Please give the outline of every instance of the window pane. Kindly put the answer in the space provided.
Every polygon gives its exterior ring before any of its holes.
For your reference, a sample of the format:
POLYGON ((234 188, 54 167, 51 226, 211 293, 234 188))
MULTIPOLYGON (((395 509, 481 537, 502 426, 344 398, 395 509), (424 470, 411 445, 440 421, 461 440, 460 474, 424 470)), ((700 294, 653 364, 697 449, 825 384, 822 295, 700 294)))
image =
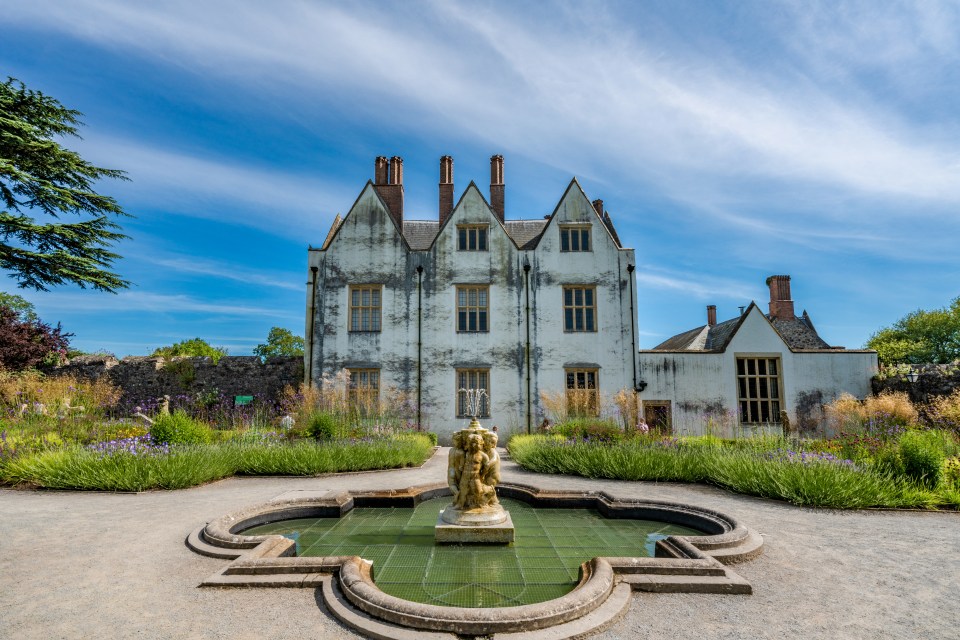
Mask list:
POLYGON ((759 398, 764 399, 768 399, 768 380, 765 378, 763 378, 758 380, 759 386, 759 398))
POLYGON ((458 229, 458 248, 461 250, 465 250, 467 247, 467 229, 458 229))
POLYGON ((580 249, 579 237, 575 230, 570 234, 571 244, 571 251, 579 251, 580 249))
POLYGON ((572 372, 568 372, 566 376, 567 381, 566 384, 567 389, 572 389, 576 388, 575 385, 575 374, 572 372))
POLYGON ((762 359, 758 361, 758 374, 761 375, 766 375, 766 365, 767 361, 763 359, 762 359))
POLYGON ((487 290, 481 288, 478 295, 478 302, 479 306, 483 307, 487 307, 487 290))
POLYGON ((585 312, 586 320, 586 330, 591 332, 595 330, 594 323, 594 316, 591 309, 587 309, 585 312))
POLYGON ((575 330, 579 331, 583 331, 583 310, 578 308, 574 309, 575 317, 575 330))
POLYGON ((351 309, 351 330, 357 331, 360 329, 359 322, 360 318, 359 309, 351 309))
POLYGON ((569 309, 565 309, 565 329, 571 332, 574 328, 573 317, 573 310, 568 308, 569 309))
POLYGON ((777 362, 774 358, 769 361, 769 370, 771 375, 777 375, 777 362))
POLYGON ((573 291, 569 288, 564 288, 564 304, 567 306, 571 306, 573 303, 573 291))
POLYGON ((561 251, 569 251, 569 234, 567 229, 561 229, 560 231, 561 251))
POLYGON ((743 359, 738 359, 737 362, 737 371, 738 375, 744 375, 745 373, 745 360, 743 359))
POLYGON ((590 234, 589 230, 581 230, 581 251, 590 251, 590 238, 589 234, 590 234))
POLYGON ((756 361, 750 358, 747 362, 747 371, 749 375, 756 375, 756 361))
POLYGON ((466 331, 467 327, 467 311, 460 311, 458 314, 458 331, 466 331))
POLYGON ((372 306, 377 307, 381 306, 380 297, 380 293, 381 293, 379 288, 372 289, 372 295, 371 299, 372 301, 372 306))
POLYGON ((487 250, 487 245, 486 230, 481 228, 478 232, 478 249, 482 251, 487 250))
POLYGON ((586 306, 593 306, 594 302, 594 289, 584 289, 584 302, 586 306))
POLYGON ((458 303, 457 301, 458 306, 466 306, 467 300, 467 294, 465 289, 458 289, 457 293, 458 299, 458 303))
POLYGON ((468 331, 476 331, 477 329, 476 322, 477 318, 475 313, 468 313, 468 331))
POLYGON ((478 314, 479 318, 479 331, 484 331, 484 332, 488 330, 487 325, 487 312, 481 310, 478 314))
POLYGON ((583 306, 583 290, 578 288, 579 289, 574 289, 574 304, 577 306, 583 306))

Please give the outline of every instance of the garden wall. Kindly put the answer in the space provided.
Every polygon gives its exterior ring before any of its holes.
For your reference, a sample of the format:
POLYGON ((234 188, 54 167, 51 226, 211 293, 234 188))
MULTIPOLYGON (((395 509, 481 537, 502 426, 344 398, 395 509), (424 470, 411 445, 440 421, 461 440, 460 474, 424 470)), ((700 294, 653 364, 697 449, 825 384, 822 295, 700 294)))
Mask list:
POLYGON ((258 356, 223 356, 216 365, 210 357, 129 357, 119 360, 111 356, 81 356, 49 372, 49 375, 74 375, 81 378, 94 379, 105 376, 123 390, 122 402, 126 404, 143 403, 169 395, 207 393, 217 391, 225 396, 253 396, 258 399, 270 401, 276 399, 286 385, 297 387, 303 380, 303 356, 286 356, 270 358, 264 363, 258 356))
POLYGON ((925 404, 936 397, 949 395, 960 388, 960 366, 955 364, 947 365, 919 365, 890 367, 883 370, 871 380, 872 391, 876 395, 886 391, 907 393, 911 401, 917 404, 925 404), (912 370, 919 374, 917 380, 911 383, 906 376, 912 370))

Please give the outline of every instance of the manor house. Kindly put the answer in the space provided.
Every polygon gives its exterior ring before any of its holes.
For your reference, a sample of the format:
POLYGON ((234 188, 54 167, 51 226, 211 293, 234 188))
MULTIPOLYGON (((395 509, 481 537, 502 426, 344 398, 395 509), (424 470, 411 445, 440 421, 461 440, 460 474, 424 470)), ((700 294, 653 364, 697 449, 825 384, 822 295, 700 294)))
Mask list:
POLYGON ((468 419, 466 396, 459 390, 475 388, 488 391, 479 413, 486 426, 499 425, 504 432, 537 429, 541 391, 563 398, 568 391, 590 404, 598 404, 599 396, 636 388, 639 381, 633 249, 623 248, 602 200, 591 201, 573 178, 552 214, 530 219, 506 219, 503 157, 490 158, 489 200, 472 181, 455 201, 452 157, 440 158, 438 209, 435 213, 418 212, 415 220, 404 209, 403 159, 376 157, 374 173, 345 217, 337 216, 321 248, 309 248, 305 372, 308 383, 346 367, 351 373, 351 389, 379 395, 391 387, 404 391, 421 425, 446 439, 468 419))

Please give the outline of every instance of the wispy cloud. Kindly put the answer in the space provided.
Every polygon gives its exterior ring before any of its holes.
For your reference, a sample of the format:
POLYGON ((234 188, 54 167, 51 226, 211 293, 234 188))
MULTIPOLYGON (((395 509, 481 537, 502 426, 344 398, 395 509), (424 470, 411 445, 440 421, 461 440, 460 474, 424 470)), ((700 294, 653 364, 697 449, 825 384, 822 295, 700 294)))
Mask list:
POLYGON ((216 278, 240 282, 247 284, 297 291, 304 291, 304 286, 297 283, 296 275, 284 274, 267 274, 255 269, 251 269, 240 264, 230 264, 184 255, 170 255, 160 256, 138 255, 140 259, 176 272, 209 276, 216 278))
POLYGON ((648 289, 680 291, 700 299, 730 298, 748 300, 753 297, 755 291, 739 282, 725 278, 721 278, 699 274, 689 274, 664 269, 648 264, 639 264, 635 272, 639 290, 648 289))
POLYGON ((201 300, 187 295, 154 293, 137 291, 123 291, 115 295, 59 292, 55 296, 47 295, 41 296, 26 294, 43 312, 68 310, 73 313, 88 313, 102 315, 149 312, 154 313, 196 313, 232 316, 254 316, 282 318, 292 321, 298 319, 299 315, 282 311, 275 308, 262 307, 227 301, 217 301, 201 300))
POLYGON ((301 174, 279 171, 266 165, 254 166, 155 147, 135 140, 90 136, 80 146, 81 151, 93 161, 109 167, 121 163, 131 179, 129 183, 111 185, 111 191, 124 194, 123 199, 137 205, 148 205, 196 217, 228 222, 303 239, 304 229, 326 228, 319 220, 332 220, 334 213, 355 197, 355 193, 334 182, 320 178, 315 174, 301 174))
MULTIPOLYGON (((307 100, 325 92, 328 99, 349 100, 360 109, 374 97, 388 96, 391 111, 426 130, 440 121, 507 146, 514 152, 549 157, 566 166, 590 165, 597 175, 653 180, 679 194, 690 181, 711 176, 751 176, 771 180, 797 180, 879 196, 917 197, 960 204, 960 154, 956 140, 947 140, 870 101, 857 101, 855 91, 829 92, 800 74, 801 62, 787 75, 759 73, 727 51, 699 51, 685 47, 681 37, 661 39, 655 52, 611 11, 595 10, 589 19, 572 20, 562 10, 442 3, 397 6, 284 3, 265 5, 186 4, 138 5, 102 0, 70 5, 55 12, 16 2, 6 20, 42 24, 109 47, 138 50, 141 54, 248 82, 292 83, 305 88, 307 100)), ((953 39, 931 19, 920 17, 934 54, 954 50, 953 39)), ((834 29, 813 18, 820 41, 841 42, 851 22, 834 29)), ((888 13, 861 12, 861 24, 892 20, 888 13)), ((860 40, 870 43, 887 31, 881 26, 864 36, 860 40)), ((801 26, 795 39, 803 41, 812 28, 801 26)), ((232 186, 243 177, 223 177, 232 186)), ((267 193, 281 195, 284 188, 270 188, 267 193)))

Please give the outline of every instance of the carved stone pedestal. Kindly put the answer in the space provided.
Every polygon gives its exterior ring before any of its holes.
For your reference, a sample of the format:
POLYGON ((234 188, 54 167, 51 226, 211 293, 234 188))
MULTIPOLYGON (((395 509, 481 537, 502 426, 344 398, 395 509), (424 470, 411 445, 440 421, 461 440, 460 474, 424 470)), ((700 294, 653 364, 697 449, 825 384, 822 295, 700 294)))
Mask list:
POLYGON ((435 541, 440 544, 509 544, 515 540, 515 532, 513 523, 509 513, 504 510, 505 520, 492 524, 451 524, 445 521, 443 517, 445 510, 440 512, 435 530, 435 541))

